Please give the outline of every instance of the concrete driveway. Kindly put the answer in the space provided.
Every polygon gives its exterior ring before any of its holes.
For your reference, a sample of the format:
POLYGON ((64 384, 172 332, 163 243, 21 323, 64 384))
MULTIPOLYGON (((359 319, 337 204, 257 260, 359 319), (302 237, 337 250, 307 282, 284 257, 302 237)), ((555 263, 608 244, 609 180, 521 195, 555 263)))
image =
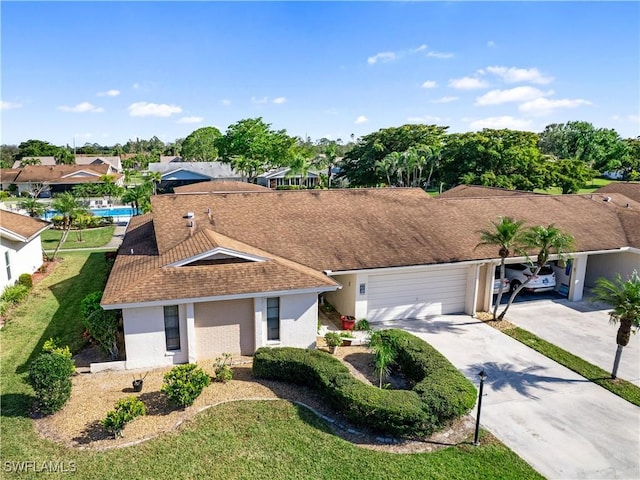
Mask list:
POLYGON ((488 375, 480 423, 543 475, 550 479, 640 479, 640 409, 487 325, 468 316, 451 315, 425 320, 395 321, 385 326, 402 328, 424 339, 446 356, 452 363, 477 385, 479 371, 483 369, 488 375))
MULTIPOLYGON (((612 368, 616 349, 616 334, 618 327, 609 323, 609 313, 611 309, 605 305, 586 302, 570 302, 565 299, 545 299, 513 304, 507 312, 506 319, 518 326, 610 372, 612 368)), ((632 335, 629 344, 623 350, 618 373, 618 377, 640 385, 640 335, 632 335)))

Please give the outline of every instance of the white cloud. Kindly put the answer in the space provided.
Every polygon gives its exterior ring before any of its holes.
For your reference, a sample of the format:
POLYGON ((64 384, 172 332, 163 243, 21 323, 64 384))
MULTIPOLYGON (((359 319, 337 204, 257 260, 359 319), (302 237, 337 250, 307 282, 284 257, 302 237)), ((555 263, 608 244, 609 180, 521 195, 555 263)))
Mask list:
POLYGON ((422 88, 429 89, 437 87, 437 82, 432 80, 428 80, 430 81, 426 81, 422 84, 422 88))
POLYGON ((493 40, 490 40, 487 42, 487 46, 491 48, 496 46, 496 44, 493 40))
POLYGON ((465 77, 457 79, 450 79, 448 83, 449 87, 466 90, 485 88, 489 86, 489 84, 483 80, 473 77, 465 77))
POLYGON ((58 109, 65 112, 80 113, 85 113, 90 112, 95 113, 99 113, 105 110, 101 107, 97 107, 92 104, 88 102, 83 102, 73 106, 59 106, 58 109))
POLYGON ((428 57, 430 57, 442 59, 448 59, 454 57, 454 54, 449 52, 443 52, 429 51, 427 54, 428 57))
POLYGON ((386 63, 395 60, 398 56, 393 52, 381 52, 377 54, 368 58, 367 60, 368 64, 373 65, 379 62, 386 63))
POLYGON ((367 116, 361 115, 359 116, 358 116, 354 123, 357 124, 362 124, 368 122, 367 116))
POLYGON ((411 53, 418 53, 418 52, 426 50, 429 47, 425 44, 423 44, 418 47, 412 50, 411 49, 411 53))
POLYGON ((553 94, 553 91, 544 92, 534 87, 528 86, 521 86, 505 90, 492 90, 477 98, 475 104, 477 106, 494 105, 512 102, 521 102, 528 101, 553 94))
POLYGON ((220 102, 223 106, 227 107, 231 105, 232 101, 228 99, 224 99, 220 102))
POLYGON ((251 98, 251 102, 256 105, 262 105, 268 103, 269 100, 267 96, 260 98, 253 96, 251 98))
POLYGON ((276 104, 283 104, 287 102, 287 101, 286 97, 278 97, 274 99, 273 98, 273 103, 276 104))
POLYGON ((543 75, 537 68, 532 68, 528 69, 513 67, 491 66, 486 68, 486 71, 497 76, 507 83, 513 83, 528 82, 536 84, 546 84, 550 83, 555 79, 552 77, 543 75))
POLYGON ((184 124, 201 123, 204 119, 203 117, 193 116, 188 116, 186 117, 181 117, 177 122, 177 123, 184 124))
POLYGON ((442 117, 426 115, 425 116, 409 117, 407 119, 408 122, 425 123, 431 123, 440 122, 442 117))
POLYGON ((490 117, 473 121, 470 122, 469 127, 474 130, 477 130, 485 128, 498 129, 515 129, 515 130, 528 128, 531 124, 530 120, 519 119, 509 116, 500 116, 496 117, 490 117))
POLYGON ((441 104, 442 103, 450 103, 458 100, 459 98, 460 97, 452 96, 445 96, 438 99, 432 100, 431 103, 441 104))
POLYGON ((166 104, 158 104, 150 102, 137 102, 130 105, 127 109, 129 111, 129 115, 135 117, 145 117, 149 116, 158 117, 169 117, 174 114, 180 113, 182 112, 182 108, 176 105, 166 104))
POLYGON ((7 110, 21 108, 22 104, 14 102, 4 101, 0 101, 0 110, 7 110))
POLYGON ((97 96, 102 97, 108 96, 113 97, 120 95, 121 92, 119 90, 115 89, 111 89, 106 91, 97 93, 97 96))
POLYGON ((136 84, 135 82, 132 86, 132 88, 136 89, 140 89, 141 88, 140 84, 136 82, 136 84))
POLYGON ((522 112, 529 113, 535 115, 544 115, 552 113, 555 109, 571 108, 575 108, 580 106, 591 105, 591 102, 583 99, 550 99, 542 97, 524 103, 519 106, 519 110, 522 112))

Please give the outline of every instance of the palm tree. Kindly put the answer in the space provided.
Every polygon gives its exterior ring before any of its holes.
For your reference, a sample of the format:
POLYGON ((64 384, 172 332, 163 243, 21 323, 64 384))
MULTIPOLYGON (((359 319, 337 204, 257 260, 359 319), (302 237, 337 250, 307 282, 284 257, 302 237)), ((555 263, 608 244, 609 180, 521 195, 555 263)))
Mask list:
POLYGON ((121 200, 125 203, 131 204, 134 209, 134 215, 138 215, 144 212, 150 211, 150 201, 149 201, 152 191, 152 186, 149 182, 145 182, 132 188, 127 189, 125 193, 122 195, 121 200))
POLYGON ((505 259, 510 255, 512 250, 520 251, 520 247, 523 242, 521 228, 524 222, 516 221, 510 217, 500 217, 499 221, 492 222, 493 228, 489 230, 483 230, 479 231, 481 241, 477 244, 475 248, 487 245, 496 246, 500 247, 498 253, 501 259, 500 266, 500 283, 501 287, 498 292, 498 295, 493 310, 493 320, 497 320, 497 309, 501 302, 503 291, 502 287, 505 277, 505 259))
POLYGON ((390 372, 390 366, 394 363, 397 353, 396 351, 390 343, 385 341, 382 336, 380 331, 377 331, 370 334, 369 345, 375 356, 375 369, 379 376, 379 388, 383 388, 383 380, 390 372))
POLYGON ((535 264, 536 267, 531 276, 520 285, 513 291, 503 312, 499 315, 498 319, 502 320, 513 301, 519 293, 533 278, 537 276, 542 268, 548 263, 550 255, 554 253, 563 258, 567 252, 573 249, 575 241, 572 235, 564 232, 553 225, 545 226, 533 226, 523 232, 521 239, 524 247, 528 250, 537 248, 538 252, 535 264))
POLYGON ((45 205, 34 198, 28 197, 19 202, 19 208, 26 210, 31 217, 40 217, 45 213, 46 209, 45 205))
POLYGON ((86 209, 76 197, 75 198, 71 192, 64 192, 56 197, 52 202, 52 206, 63 218, 63 232, 54 252, 52 258, 54 261, 61 246, 66 240, 74 220, 79 215, 88 213, 86 209))
POLYGON ((613 324, 620 323, 616 336, 617 348, 611 376, 613 380, 617 377, 617 373, 623 348, 628 345, 632 331, 635 333, 640 327, 640 277, 635 270, 629 277, 627 281, 623 281, 621 275, 617 274, 614 281, 604 278, 599 278, 596 282, 596 286, 593 291, 595 295, 593 301, 601 301, 612 305, 613 309, 610 313, 610 322, 613 324))

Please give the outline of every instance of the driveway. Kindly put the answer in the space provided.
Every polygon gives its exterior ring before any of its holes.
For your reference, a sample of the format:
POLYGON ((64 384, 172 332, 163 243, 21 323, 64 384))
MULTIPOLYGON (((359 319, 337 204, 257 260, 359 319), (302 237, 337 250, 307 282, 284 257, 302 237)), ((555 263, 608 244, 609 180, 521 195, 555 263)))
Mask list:
MULTIPOLYGON (((616 349, 616 338, 617 326, 609 324, 609 314, 610 308, 605 305, 586 302, 570 302, 566 299, 546 299, 513 304, 508 311, 506 319, 518 326, 610 372, 612 368, 616 349)), ((623 350, 618 376, 640 386, 640 335, 632 335, 629 344, 623 350)))
POLYGON ((550 479, 640 479, 640 409, 485 324, 468 316, 450 315, 421 321, 417 320, 398 321, 385 325, 404 329, 424 339, 446 356, 452 363, 477 385, 479 371, 483 369, 488 374, 480 423, 543 475, 550 479))

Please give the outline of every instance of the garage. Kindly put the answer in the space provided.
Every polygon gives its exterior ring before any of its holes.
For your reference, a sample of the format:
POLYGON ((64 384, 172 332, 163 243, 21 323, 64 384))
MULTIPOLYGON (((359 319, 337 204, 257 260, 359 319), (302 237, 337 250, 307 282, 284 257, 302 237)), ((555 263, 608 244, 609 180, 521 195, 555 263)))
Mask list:
POLYGON ((367 319, 371 322, 378 322, 397 319, 418 318, 426 318, 434 315, 458 313, 464 312, 467 286, 467 266, 455 267, 432 268, 425 271, 374 275, 369 276, 367 298, 368 302, 367 319))
POLYGON ((225 301, 196 303, 194 307, 195 321, 196 356, 198 361, 205 359, 214 359, 224 353, 251 355, 255 351, 254 338, 254 318, 253 299, 225 301))

